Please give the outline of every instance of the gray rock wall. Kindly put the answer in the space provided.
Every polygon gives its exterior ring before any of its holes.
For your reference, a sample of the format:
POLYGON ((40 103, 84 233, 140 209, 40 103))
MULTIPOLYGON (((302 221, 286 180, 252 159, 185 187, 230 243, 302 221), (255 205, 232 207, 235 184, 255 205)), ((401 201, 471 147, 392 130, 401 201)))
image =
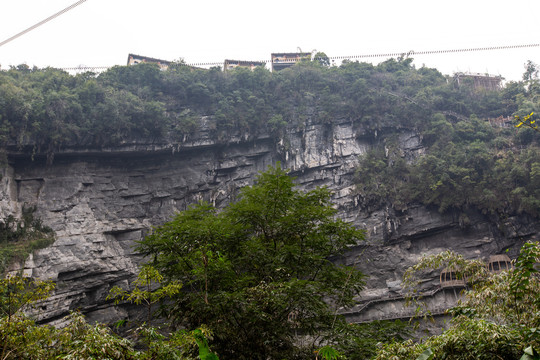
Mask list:
MULTIPOLYGON (((400 213, 388 207, 368 214, 361 212, 354 190, 353 178, 358 159, 377 139, 375 134, 367 134, 350 122, 339 122, 332 124, 311 124, 300 130, 291 128, 284 138, 277 140, 264 135, 252 140, 237 134, 226 143, 214 142, 210 133, 205 130, 176 144, 147 144, 140 141, 110 149, 93 149, 69 148, 57 153, 53 164, 47 165, 43 157, 38 156, 33 160, 23 152, 13 150, 10 154, 10 166, 4 169, 0 189, 0 203, 1 217, 19 213, 22 206, 36 206, 38 216, 57 233, 53 246, 35 252, 20 268, 34 277, 55 280, 58 284, 54 295, 41 306, 39 315, 43 322, 57 322, 71 310, 81 309, 93 320, 110 322, 128 315, 125 309, 116 308, 106 299, 109 289, 116 285, 127 287, 143 259, 135 253, 134 247, 154 225, 162 224, 174 214, 201 200, 223 207, 236 197, 239 189, 252 183, 254 175, 279 161, 295 175, 300 188, 309 189, 319 186, 328 186, 334 193, 334 201, 341 217, 368 231, 368 242, 350 250, 344 261, 355 265, 369 275, 366 289, 358 303, 376 299, 391 300, 401 293, 400 279, 405 269, 419 259, 422 253, 434 253, 451 247, 469 257, 488 256, 510 247, 515 254, 522 238, 516 234, 504 235, 490 219, 480 214, 470 213, 471 225, 467 228, 460 228, 457 219, 451 214, 441 215, 435 211, 414 205, 400 213)), ((404 155, 413 158, 423 153, 419 137, 413 133, 404 131, 399 138, 404 155)), ((362 315, 356 314, 354 318, 365 319, 376 317, 387 308, 395 312, 396 305, 358 308, 362 315)), ((537 233, 537 226, 521 219, 521 235, 530 237, 537 233)), ((438 287, 438 274, 432 274, 425 282, 426 290, 438 287)))

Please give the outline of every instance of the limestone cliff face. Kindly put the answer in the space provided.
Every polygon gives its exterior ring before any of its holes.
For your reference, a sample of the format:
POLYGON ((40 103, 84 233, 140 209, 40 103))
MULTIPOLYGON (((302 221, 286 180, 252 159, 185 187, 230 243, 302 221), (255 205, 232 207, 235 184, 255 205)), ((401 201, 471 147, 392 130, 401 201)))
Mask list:
MULTIPOLYGON (((400 279, 405 269, 419 259, 422 253, 435 253, 444 249, 454 249, 468 257, 482 257, 509 249, 514 256, 523 239, 535 236, 540 226, 526 219, 508 219, 506 227, 481 214, 470 213, 471 224, 465 228, 460 228, 457 215, 440 213, 417 205, 411 205, 407 210, 398 212, 389 207, 368 214, 361 212, 354 190, 353 178, 358 159, 377 139, 377 134, 369 133, 351 122, 336 122, 332 124, 311 124, 302 129, 291 129, 280 140, 263 134, 252 140, 236 133, 226 142, 215 142, 210 131, 211 119, 205 117, 203 129, 199 133, 176 142, 148 143, 137 141, 114 148, 100 149, 73 147, 58 152, 50 165, 38 154, 33 158, 23 150, 13 149, 9 152, 9 166, 4 169, 0 189, 1 216, 20 213, 23 206, 36 206, 36 215, 56 232, 56 241, 52 246, 35 252, 22 266, 26 274, 43 279, 50 278, 58 282, 56 293, 40 307, 39 317, 45 322, 57 322, 71 310, 80 309, 92 320, 109 322, 128 316, 126 309, 113 307, 106 297, 110 288, 116 285, 127 287, 143 259, 135 253, 136 241, 141 240, 151 227, 165 222, 175 213, 203 199, 221 207, 233 200, 241 187, 251 184, 255 174, 280 161, 291 170, 301 188, 309 189, 319 186, 328 186, 334 193, 334 201, 342 218, 368 231, 369 240, 348 252, 346 262, 355 264, 369 276, 366 289, 352 319, 358 322, 392 312, 373 302, 399 298, 401 292, 400 279)), ((420 139, 414 132, 402 131, 399 144, 407 156, 419 156, 423 151, 420 139)), ((426 280, 426 289, 437 289, 438 273, 426 280)))

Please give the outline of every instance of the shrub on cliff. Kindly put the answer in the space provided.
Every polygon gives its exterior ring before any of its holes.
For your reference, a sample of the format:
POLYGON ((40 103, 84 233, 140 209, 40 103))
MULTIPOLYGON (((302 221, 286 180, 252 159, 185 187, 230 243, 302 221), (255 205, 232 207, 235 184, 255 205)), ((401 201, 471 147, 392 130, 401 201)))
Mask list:
POLYGON ((45 248, 54 242, 54 235, 52 229, 43 225, 40 219, 34 216, 35 207, 23 207, 21 220, 17 220, 14 216, 10 215, 5 218, 0 220, 0 275, 3 275, 9 266, 16 261, 22 262, 35 250, 45 248))
POLYGON ((91 326, 85 322, 82 315, 74 313, 65 321, 69 324, 61 330, 49 325, 40 325, 23 313, 41 300, 45 299, 54 288, 54 283, 16 276, 0 280, 0 360, 16 360, 79 359, 115 359, 122 360, 135 359, 136 353, 131 346, 130 342, 113 335, 108 328, 102 325, 91 326))
POLYGON ((471 288, 464 293, 464 297, 450 312, 453 316, 451 327, 440 335, 428 338, 421 342, 416 343, 411 340, 403 343, 393 342, 382 347, 377 354, 376 360, 415 360, 425 350, 430 348, 433 353, 432 359, 463 360, 520 359, 538 359, 534 355, 540 348, 540 275, 538 267, 540 256, 540 243, 527 242, 523 247, 513 269, 492 275, 487 273, 483 264, 477 261, 468 261, 450 252, 423 258, 420 263, 409 269, 405 276, 405 283, 414 283, 414 274, 422 270, 448 266, 458 270, 458 276, 467 275, 471 288))
MULTIPOLYGON (((137 359, 166 360, 175 359, 192 360, 196 359, 196 340, 193 332, 179 331, 165 336, 152 327, 142 326, 135 330, 135 334, 147 347, 143 350, 136 350, 132 342, 115 335, 108 326, 101 324, 88 324, 81 313, 74 312, 62 320, 67 325, 61 328, 56 328, 50 325, 39 325, 25 312, 34 307, 33 313, 39 310, 39 302, 47 298, 55 286, 52 282, 15 276, 0 280, 0 360, 50 360, 54 359, 75 360, 87 359, 100 360, 133 360, 137 359)), ((203 328, 204 335, 209 335, 207 329, 203 328)))

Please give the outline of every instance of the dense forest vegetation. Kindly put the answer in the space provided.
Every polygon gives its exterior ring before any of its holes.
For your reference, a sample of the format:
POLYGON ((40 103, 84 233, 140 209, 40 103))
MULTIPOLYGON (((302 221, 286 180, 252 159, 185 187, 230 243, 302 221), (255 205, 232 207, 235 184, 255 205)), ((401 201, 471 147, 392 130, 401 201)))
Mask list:
MULTIPOLYGON (((486 213, 540 215, 540 187, 539 138, 532 129, 492 126, 489 120, 528 115, 536 110, 540 103, 540 86, 536 64, 529 62, 523 81, 507 83, 501 91, 487 91, 476 88, 472 82, 462 81, 458 84, 434 69, 412 67, 412 59, 390 59, 376 66, 366 63, 346 62, 339 67, 329 67, 317 62, 304 62, 284 71, 272 73, 262 67, 251 71, 241 68, 226 73, 215 67, 208 70, 192 68, 179 63, 162 72, 155 64, 146 63, 129 67, 119 66, 99 75, 88 73, 73 76, 56 69, 32 69, 23 65, 0 73, 0 147, 27 146, 35 153, 46 153, 52 162, 54 153, 66 146, 112 146, 135 140, 178 143, 197 130, 202 116, 210 116, 215 139, 225 142, 229 131, 241 131, 252 138, 265 131, 280 138, 288 125, 302 129, 308 121, 327 122, 349 120, 374 135, 374 147, 363 160, 358 172, 358 192, 368 210, 384 202, 403 210, 411 201, 437 206, 439 210, 476 208, 486 213), (422 136, 427 153, 416 162, 406 158, 397 146, 396 135, 401 129, 412 129, 422 136)), ((468 218, 463 214, 462 223, 467 224, 468 218)))
MULTIPOLYGON (((526 117, 540 107, 540 86, 536 65, 529 63, 522 82, 509 82, 499 91, 486 91, 467 81, 458 84, 434 69, 412 66, 412 58, 390 59, 378 65, 348 61, 335 68, 319 62, 306 61, 274 74, 262 68, 228 71, 195 69, 179 63, 162 72, 156 65, 118 66, 98 75, 89 73, 73 76, 56 69, 32 69, 23 65, 0 73, 0 147, 7 152, 19 149, 54 160, 54 154, 69 146, 106 147, 140 140, 176 144, 198 131, 203 116, 209 116, 216 141, 226 142, 228 133, 240 131, 252 138, 267 132, 278 140, 286 136, 286 128, 302 129, 309 122, 351 121, 371 139, 373 147, 360 161, 356 181, 360 204, 367 212, 386 204, 403 211, 413 202, 435 207, 440 211, 458 210, 462 227, 468 225, 467 210, 474 209, 503 219, 513 215, 540 216, 540 135, 529 127, 500 126, 505 118, 526 117), (420 135, 426 153, 412 158, 399 147, 398 135, 403 131, 413 131, 420 135)), ((345 269, 324 268, 329 249, 334 252, 350 243, 351 231, 333 247, 329 233, 312 233, 318 226, 303 226, 314 218, 325 220, 333 218, 327 192, 298 193, 283 179, 286 206, 292 206, 279 217, 267 219, 267 205, 272 204, 271 191, 260 187, 244 191, 245 198, 218 217, 210 206, 190 209, 147 239, 140 250, 152 255, 156 266, 164 275, 164 284, 178 280, 184 285, 207 289, 192 297, 172 297, 172 310, 198 305, 192 317, 169 313, 178 324, 187 321, 191 328, 211 323, 212 329, 201 327, 206 337, 189 330, 168 338, 151 328, 139 328, 144 350, 139 351, 103 327, 86 325, 76 314, 71 326, 62 331, 40 326, 21 316, 19 310, 24 304, 45 297, 51 286, 14 279, 0 284, 0 358, 78 358, 159 359, 196 357, 196 344, 207 346, 207 337, 224 358, 279 358, 281 353, 293 358, 309 358, 314 348, 298 348, 290 332, 292 325, 288 316, 293 305, 298 320, 306 329, 316 331, 330 324, 340 336, 324 338, 332 346, 326 358, 337 358, 335 349, 350 358, 368 358, 376 354, 376 342, 399 338, 399 324, 378 324, 368 327, 348 325, 337 320, 314 293, 325 293, 344 303, 362 288, 361 275, 345 269), (168 230, 178 238, 196 236, 200 246, 183 258, 186 267, 171 267, 167 257, 186 243, 168 243, 168 230), (296 243, 288 242, 291 234, 312 244, 309 254, 324 265, 322 273, 311 274, 296 243), (254 319, 257 326, 244 326, 245 336, 239 336, 223 314, 235 314, 243 325, 254 319), (260 257, 254 268, 245 268, 245 256, 260 257), (239 236, 247 245, 239 250, 230 243, 239 236), (323 284, 304 281, 310 276, 323 276, 323 284), (300 226, 296 220, 307 214, 306 209, 314 213, 300 226), (281 309, 280 317, 268 318, 271 308, 281 309), (237 299, 246 302, 246 308, 235 308, 237 299), (209 306, 209 301, 221 303, 221 310, 209 306), (302 304, 312 313, 301 313, 302 304), (350 280, 356 285, 345 291, 350 280), (242 349, 241 357, 231 346, 242 349), (272 302, 268 294, 279 294, 272 302)), ((467 315, 456 332, 423 345, 397 343, 380 348, 379 358, 414 359, 426 352, 440 352, 437 358, 472 359, 466 345, 455 342, 451 352, 445 352, 449 343, 468 334, 501 334, 512 325, 511 336, 490 344, 489 335, 477 346, 500 346, 499 356, 520 357, 527 345, 539 346, 537 339, 538 318, 537 272, 533 261, 539 250, 531 244, 524 252, 523 265, 505 277, 480 279, 471 295, 489 300, 493 291, 506 291, 516 301, 536 308, 534 316, 524 319, 522 306, 503 304, 487 317, 477 315, 488 311, 478 303, 465 303, 459 315, 467 315), (490 316, 500 316, 500 328, 489 328, 490 316)), ((39 243, 50 243, 49 230, 29 216, 25 225, 5 223, 0 230, 0 245, 26 244, 21 252, 26 253, 39 243)), ((326 230, 341 228, 330 221, 326 230)))
MULTIPOLYGON (((468 119, 474 115, 481 120, 520 113, 524 116, 535 109, 539 89, 535 79, 517 83, 511 82, 500 92, 477 91, 472 84, 457 84, 434 69, 412 67, 412 59, 391 59, 376 66, 367 63, 347 62, 339 67, 326 67, 314 62, 301 63, 289 70, 273 73, 259 67, 254 72, 241 68, 226 73, 214 68, 209 70, 195 69, 179 64, 161 72, 155 64, 146 63, 131 67, 117 66, 98 76, 88 73, 72 76, 62 71, 53 69, 30 69, 24 66, 0 73, 0 114, 2 122, 2 143, 36 144, 41 151, 54 151, 67 144, 109 145, 139 137, 158 139, 166 135, 185 134, 197 129, 200 115, 215 116, 217 133, 236 128, 245 129, 255 135, 260 131, 278 131, 287 125, 304 126, 306 120, 331 122, 336 119, 350 119, 369 129, 400 128, 413 128, 426 133, 426 143, 431 145, 445 126, 441 119, 442 114, 457 114, 460 119, 468 119)), ((532 141, 532 135, 524 131, 518 140, 521 145, 532 141)), ((457 131, 463 134, 473 129, 461 123, 457 131)), ((447 115, 447 121, 456 123, 455 115, 447 115)))

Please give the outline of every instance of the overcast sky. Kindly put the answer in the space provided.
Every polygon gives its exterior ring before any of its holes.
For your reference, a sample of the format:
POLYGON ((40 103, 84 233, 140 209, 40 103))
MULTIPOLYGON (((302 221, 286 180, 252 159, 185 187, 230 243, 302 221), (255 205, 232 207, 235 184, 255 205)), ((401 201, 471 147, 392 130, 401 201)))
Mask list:
MULTIPOLYGON (((129 53, 168 60, 184 59, 187 63, 214 62, 222 63, 224 59, 249 60, 269 60, 271 52, 323 51, 330 57, 437 50, 530 44, 540 44, 540 0, 466 0, 443 1, 425 0, 334 0, 330 1, 306 0, 269 1, 261 2, 242 0, 221 1, 139 0, 88 0, 81 5, 38 28, 0 47, 0 64, 3 69, 23 63, 40 67, 61 67, 126 65, 129 53)), ((445 74, 463 71, 501 75, 508 80, 520 80, 524 70, 524 64, 528 59, 540 64, 540 46, 531 48, 449 54, 413 56, 417 67, 424 65, 437 68, 445 74)), ((76 0, 0 0, 0 42, 76 2, 76 0)), ((378 63, 385 58, 358 60, 378 63)))

